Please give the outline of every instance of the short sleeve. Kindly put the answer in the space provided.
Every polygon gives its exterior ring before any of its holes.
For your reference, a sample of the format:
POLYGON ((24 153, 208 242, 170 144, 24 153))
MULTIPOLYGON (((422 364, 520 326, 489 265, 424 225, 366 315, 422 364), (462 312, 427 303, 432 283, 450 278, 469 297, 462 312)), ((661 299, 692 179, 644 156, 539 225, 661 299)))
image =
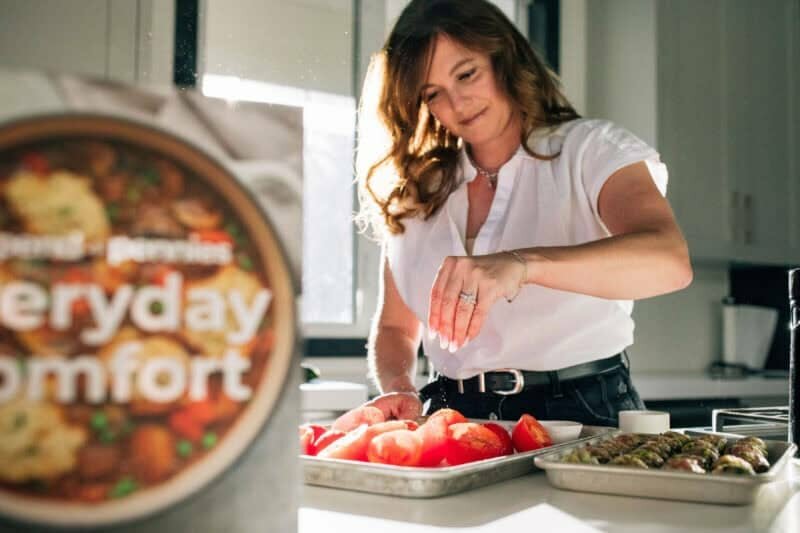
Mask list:
POLYGON ((592 120, 575 129, 578 136, 573 147, 577 150, 578 166, 582 182, 593 211, 598 214, 598 199, 602 188, 608 178, 618 170, 634 163, 644 161, 655 184, 662 195, 666 196, 668 174, 666 166, 661 160, 657 151, 631 132, 608 121, 592 120))

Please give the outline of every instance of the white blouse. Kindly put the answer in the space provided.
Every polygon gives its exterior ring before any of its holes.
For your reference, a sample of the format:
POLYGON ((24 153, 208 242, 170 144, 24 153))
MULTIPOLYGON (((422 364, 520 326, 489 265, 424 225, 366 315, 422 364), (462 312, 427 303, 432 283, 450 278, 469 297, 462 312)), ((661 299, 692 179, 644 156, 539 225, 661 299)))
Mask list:
MULTIPOLYGON (((483 255, 505 250, 544 246, 575 245, 608 237, 610 233, 598 216, 597 201, 603 184, 616 170, 644 160, 655 183, 662 194, 666 194, 667 170, 654 149, 625 129, 605 120, 577 119, 553 128, 538 130, 531 135, 528 145, 538 154, 562 153, 551 161, 533 158, 520 147, 511 160, 500 169, 495 195, 487 218, 475 239, 472 255, 483 255)), ((500 300, 494 304, 478 336, 454 353, 440 348, 438 337, 431 340, 423 334, 424 350, 437 371, 449 377, 462 379, 490 369, 554 370, 614 355, 633 343, 632 300, 610 300, 533 285, 525 285, 512 303, 500 300)), ((459 167, 461 183, 438 212, 425 222, 421 218, 404 219, 405 233, 388 237, 384 249, 399 295, 426 327, 430 293, 439 266, 447 255, 464 256, 468 206, 467 183, 475 178, 477 172, 462 149, 459 167)))

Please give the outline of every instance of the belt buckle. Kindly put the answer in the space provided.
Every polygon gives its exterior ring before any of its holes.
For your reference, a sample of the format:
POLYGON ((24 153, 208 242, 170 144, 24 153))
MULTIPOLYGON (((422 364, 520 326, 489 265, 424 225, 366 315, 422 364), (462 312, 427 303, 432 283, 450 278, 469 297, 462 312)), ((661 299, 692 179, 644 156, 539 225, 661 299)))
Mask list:
POLYGON ((503 372, 511 374, 515 380, 515 384, 511 389, 505 390, 493 390, 492 392, 499 395, 505 396, 519 394, 523 389, 525 384, 524 381, 524 377, 521 371, 517 369, 507 368, 503 368, 494 370, 492 371, 498 373, 503 372))
MULTIPOLYGON (((485 374, 480 372, 477 376, 478 380, 478 386, 480 394, 486 392, 485 380, 485 374)), ((464 380, 460 379, 456 379, 457 385, 457 389, 459 394, 464 394, 464 386, 463 384, 464 380)))

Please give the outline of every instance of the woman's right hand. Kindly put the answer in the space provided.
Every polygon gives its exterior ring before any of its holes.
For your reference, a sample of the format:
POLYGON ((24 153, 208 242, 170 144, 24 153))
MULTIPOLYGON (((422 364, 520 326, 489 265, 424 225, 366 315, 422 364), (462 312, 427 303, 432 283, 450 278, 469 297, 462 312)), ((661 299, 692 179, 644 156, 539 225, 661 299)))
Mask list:
POLYGON ((524 283, 528 282, 528 268, 524 258, 516 251, 505 251, 492 254, 476 256, 452 256, 446 257, 439 269, 430 294, 428 325, 429 337, 439 336, 441 349, 448 349, 452 354, 478 335, 493 304, 502 298, 510 302, 515 298, 524 283))

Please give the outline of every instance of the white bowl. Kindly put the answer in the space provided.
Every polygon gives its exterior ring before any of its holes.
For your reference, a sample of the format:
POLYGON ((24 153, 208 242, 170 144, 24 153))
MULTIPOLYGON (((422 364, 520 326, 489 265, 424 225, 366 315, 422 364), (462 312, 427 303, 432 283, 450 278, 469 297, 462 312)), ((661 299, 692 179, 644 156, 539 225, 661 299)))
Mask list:
POLYGON ((624 410, 618 412, 619 422, 619 428, 626 433, 646 433, 657 434, 665 432, 670 429, 670 417, 669 412, 641 410, 624 410))
POLYGON ((580 434, 582 430, 583 424, 578 422, 562 420, 539 420, 540 424, 546 429, 554 444, 558 444, 579 438, 580 434))

